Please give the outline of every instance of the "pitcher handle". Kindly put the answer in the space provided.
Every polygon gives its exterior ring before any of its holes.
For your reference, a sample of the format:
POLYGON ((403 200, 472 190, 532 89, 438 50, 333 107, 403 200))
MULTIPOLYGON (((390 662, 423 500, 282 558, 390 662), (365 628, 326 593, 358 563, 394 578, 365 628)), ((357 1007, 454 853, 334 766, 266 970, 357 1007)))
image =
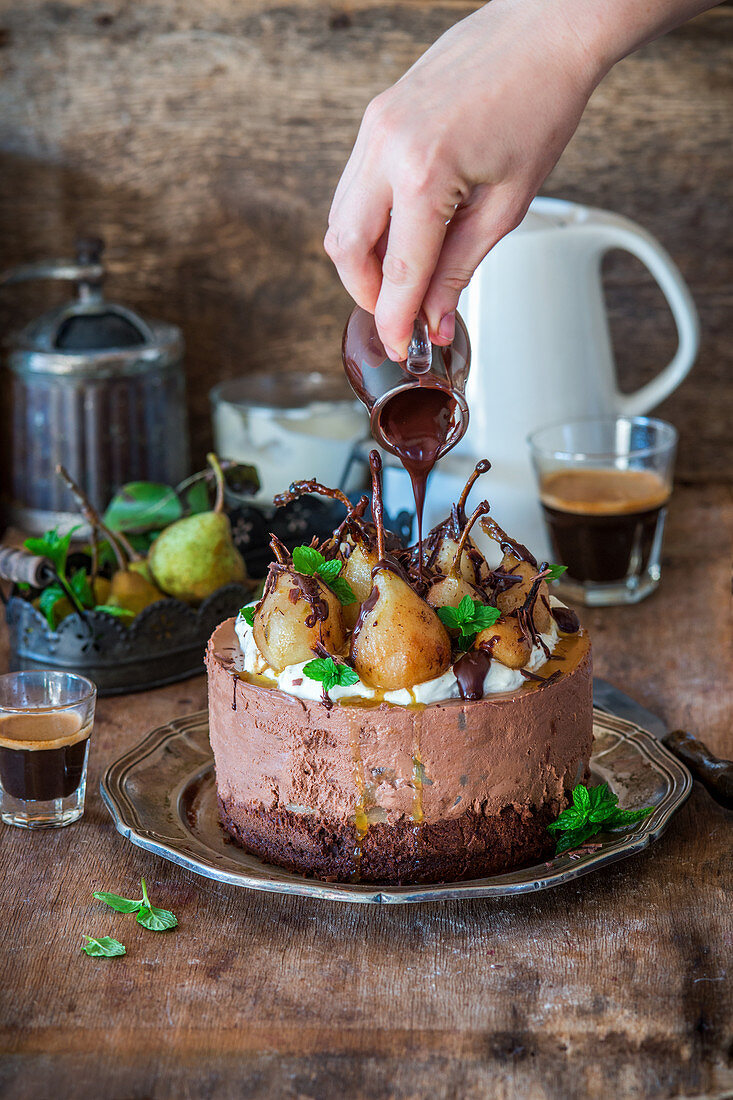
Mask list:
POLYGON ((590 234, 601 255, 612 248, 620 248, 634 255, 645 265, 657 282, 667 301, 676 325, 678 337, 678 347, 672 359, 656 377, 633 393, 626 394, 616 391, 617 411, 623 415, 641 415, 659 404, 678 386, 691 370, 698 351, 700 334, 698 314, 689 290, 678 268, 668 253, 652 235, 629 219, 603 211, 588 209, 582 228, 590 234))

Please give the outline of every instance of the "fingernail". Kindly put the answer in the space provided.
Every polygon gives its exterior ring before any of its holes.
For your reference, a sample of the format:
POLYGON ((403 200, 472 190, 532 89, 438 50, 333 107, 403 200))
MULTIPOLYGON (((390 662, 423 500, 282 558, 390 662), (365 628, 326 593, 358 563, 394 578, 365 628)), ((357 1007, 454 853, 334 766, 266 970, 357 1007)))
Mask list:
POLYGON ((449 341, 453 340, 455 333, 455 312, 449 312, 442 317, 438 328, 438 336, 442 339, 449 341))
POLYGON ((384 344, 384 349, 386 354, 391 361, 399 363, 406 357, 400 355, 398 352, 384 344))

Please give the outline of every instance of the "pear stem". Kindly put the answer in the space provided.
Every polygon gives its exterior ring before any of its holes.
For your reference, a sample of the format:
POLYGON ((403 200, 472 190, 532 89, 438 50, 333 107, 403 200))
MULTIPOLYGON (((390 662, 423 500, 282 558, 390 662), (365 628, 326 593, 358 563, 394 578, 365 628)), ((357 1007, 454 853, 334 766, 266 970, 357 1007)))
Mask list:
POLYGON ((479 476, 487 472, 491 468, 491 464, 488 459, 483 459, 478 462, 473 471, 469 477, 456 505, 459 521, 462 525, 466 523, 465 507, 467 500, 469 494, 479 476))
POLYGON ((454 576, 458 575, 460 560, 472 527, 480 516, 486 515, 489 511, 490 507, 487 501, 483 501, 477 507, 465 525, 458 543, 451 571, 454 576))
POLYGON ((287 565, 289 556, 287 549, 278 537, 274 535, 271 535, 270 546, 277 561, 283 565, 287 565))
POLYGON ((381 489, 381 478, 382 462, 378 451, 372 450, 369 457, 372 486, 372 513, 376 528, 377 536, 377 553, 379 562, 384 561, 384 535, 383 512, 381 489))
POLYGON ((214 506, 212 511, 218 514, 222 513, 224 502, 224 474, 218 456, 212 452, 207 454, 207 461, 213 470, 216 478, 216 496, 214 506))
POLYGON ((123 534, 119 532, 114 532, 105 524, 85 493, 72 478, 64 466, 56 465, 56 472, 68 486, 80 504, 80 510, 92 529, 101 532, 108 540, 115 556, 119 570, 125 571, 130 560, 140 560, 141 556, 136 552, 123 534))
POLYGON ((347 496, 339 489, 332 489, 320 483, 313 478, 292 483, 288 490, 274 497, 273 502, 276 507, 281 507, 308 493, 316 493, 341 502, 346 508, 348 512, 352 512, 352 505, 347 496))

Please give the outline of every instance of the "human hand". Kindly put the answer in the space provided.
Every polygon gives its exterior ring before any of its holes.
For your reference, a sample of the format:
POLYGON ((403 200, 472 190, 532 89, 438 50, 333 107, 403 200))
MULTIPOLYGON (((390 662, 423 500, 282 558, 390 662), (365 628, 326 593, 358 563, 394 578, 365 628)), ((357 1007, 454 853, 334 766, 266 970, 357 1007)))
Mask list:
POLYGON ((374 314, 379 333, 391 359, 404 360, 415 316, 423 307, 434 344, 446 345, 453 339, 457 301, 477 266, 496 242, 520 222, 529 204, 575 130, 591 92, 605 70, 569 18, 562 16, 566 5, 539 0, 494 0, 446 32, 396 84, 369 103, 353 151, 334 195, 324 247, 336 266, 345 287, 360 306, 374 314))

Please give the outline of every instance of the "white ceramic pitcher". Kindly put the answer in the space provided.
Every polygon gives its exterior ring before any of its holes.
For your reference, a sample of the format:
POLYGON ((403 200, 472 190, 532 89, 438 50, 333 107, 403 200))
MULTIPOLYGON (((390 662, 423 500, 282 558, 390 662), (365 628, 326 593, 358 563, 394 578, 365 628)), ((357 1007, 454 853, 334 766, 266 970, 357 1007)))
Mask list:
POLYGON ((496 519, 513 535, 545 554, 547 545, 525 438, 539 426, 566 419, 603 414, 643 414, 658 404, 676 388, 692 367, 699 344, 699 321, 690 293, 671 257, 649 233, 625 217, 557 199, 536 198, 521 225, 498 243, 478 268, 459 305, 472 343, 472 366, 466 390, 471 417, 467 434, 429 489, 438 517, 471 457, 490 457, 493 467, 473 493, 489 496, 496 519), (669 304, 678 330, 678 349, 670 362, 655 378, 632 395, 619 392, 601 279, 601 259, 611 248, 629 251, 643 262, 659 284, 669 304))

